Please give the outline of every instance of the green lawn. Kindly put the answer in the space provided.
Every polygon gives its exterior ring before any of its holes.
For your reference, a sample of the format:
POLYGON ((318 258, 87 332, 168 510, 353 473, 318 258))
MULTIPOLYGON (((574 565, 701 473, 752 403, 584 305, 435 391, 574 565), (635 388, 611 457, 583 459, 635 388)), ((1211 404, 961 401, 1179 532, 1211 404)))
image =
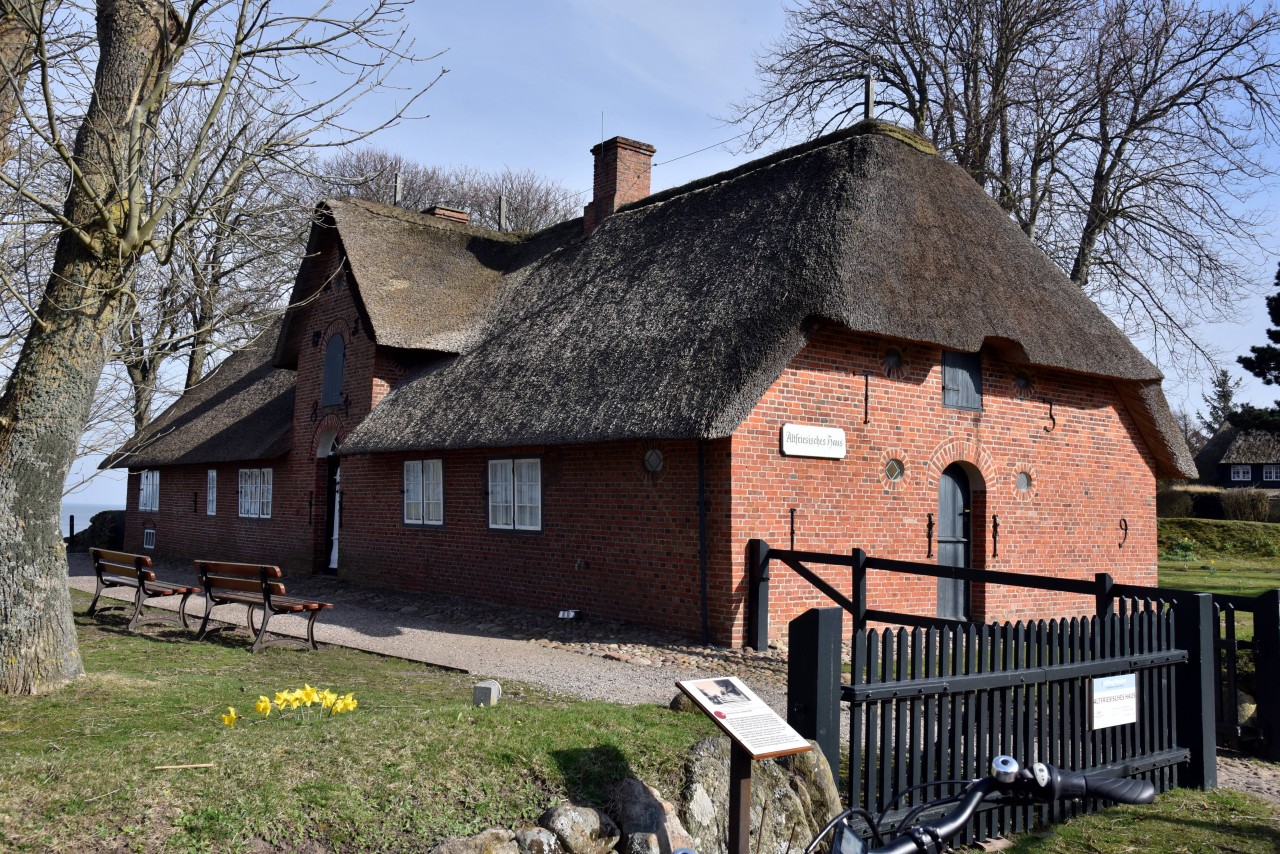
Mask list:
MULTIPOLYGON (((1267 590, 1280 588, 1280 524, 1189 519, 1160 519, 1158 529, 1159 583, 1162 587, 1247 596, 1256 596, 1267 590)), ((1252 614, 1242 613, 1237 616, 1237 634, 1240 639, 1251 639, 1253 632, 1252 614)))
POLYGON ((1027 834, 1016 838, 1009 854, 1080 854, 1085 851, 1112 854, 1139 852, 1146 854, 1206 854, 1224 852, 1239 854, 1274 854, 1280 850, 1280 809, 1259 799, 1229 790, 1219 790, 1207 792, 1176 790, 1158 798, 1154 805, 1135 807, 1113 807, 1102 812, 1076 818, 1043 834, 1027 834))
MULTIPOLYGON (((313 654, 275 648, 250 657, 243 635, 197 644, 187 632, 150 628, 140 635, 126 632, 121 616, 76 617, 88 678, 51 696, 7 698, 0 706, 0 851, 93 850, 133 851, 346 850, 426 850, 449 835, 468 835, 493 825, 516 826, 563 799, 602 805, 611 781, 633 773, 675 798, 688 745, 716 731, 707 719, 654 706, 630 707, 557 698, 537 689, 508 684, 497 708, 473 709, 470 702, 474 677, 337 647, 313 654), (257 698, 304 684, 356 694, 360 707, 343 716, 303 724, 274 715, 262 721, 252 709, 257 698), (233 730, 220 721, 230 704, 244 717, 233 730), (158 766, 207 764, 213 767, 164 769, 158 766)), ((1016 851, 1277 851, 1280 811, 1237 793, 1176 792, 1162 798, 1155 808, 1111 810, 1017 842, 1016 851)), ((76 608, 82 612, 88 597, 75 592, 76 608)))
MULTIPOLYGON (((186 632, 149 629, 143 636, 125 632, 122 617, 76 617, 88 678, 51 696, 8 698, 0 707, 0 749, 5 784, 0 790, 0 850, 244 850, 265 844, 292 850, 323 839, 344 850, 424 850, 449 835, 474 833, 493 825, 515 826, 566 798, 601 804, 608 782, 634 773, 675 797, 687 746, 715 730, 701 715, 677 714, 658 706, 632 707, 555 698, 533 688, 507 685, 496 708, 471 708, 473 677, 336 647, 315 654, 274 648, 250 657, 244 636, 196 644, 186 632), (348 714, 304 725, 273 716, 262 721, 252 709, 257 698, 304 684, 354 693, 360 707, 348 714), (245 718, 232 730, 220 721, 230 704, 245 718), (157 770, 157 766, 213 763, 211 768, 157 770)), ((76 608, 82 612, 88 598, 76 594, 76 608)))

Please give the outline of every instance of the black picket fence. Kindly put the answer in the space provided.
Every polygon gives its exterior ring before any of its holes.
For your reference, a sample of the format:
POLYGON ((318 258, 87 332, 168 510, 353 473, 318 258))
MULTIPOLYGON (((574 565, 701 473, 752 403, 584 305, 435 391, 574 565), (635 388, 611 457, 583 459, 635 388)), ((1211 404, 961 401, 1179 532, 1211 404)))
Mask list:
MULTIPOLYGON (((1080 619, 857 632, 853 639, 851 684, 841 690, 850 707, 848 802, 896 818, 917 804, 953 793, 954 787, 929 785, 939 780, 967 780, 987 774, 991 757, 1007 753, 1025 763, 1037 760, 1072 769, 1147 777, 1162 791, 1178 785, 1178 765, 1189 760, 1189 752, 1175 744, 1176 668, 1187 661, 1187 653, 1174 647, 1173 616, 1168 610, 1080 619), (1134 673, 1139 713, 1136 723, 1091 729, 1089 679, 1119 673, 1134 673), (896 801, 893 795, 918 788, 917 793, 896 801)), ((980 815, 971 832, 979 839, 1018 831, 1076 813, 1080 806, 994 809, 980 815)))
MULTIPOLYGON (((1118 585, 1104 572, 1087 581, 876 559, 859 550, 843 555, 773 550, 757 539, 750 546, 749 643, 760 648, 768 639, 768 588, 771 564, 787 565, 840 607, 812 610, 791 623, 788 720, 806 736, 817 739, 834 768, 839 764, 839 706, 850 703, 848 796, 850 804, 892 816, 942 793, 935 781, 981 777, 992 757, 1005 752, 1023 761, 1044 761, 1087 773, 1143 775, 1162 791, 1177 785, 1205 788, 1216 785, 1215 730, 1224 695, 1216 668, 1228 647, 1215 639, 1226 618, 1208 594, 1118 585), (872 609, 865 590, 868 569, 962 580, 973 583, 1027 587, 1093 596, 1096 614, 1084 618, 987 625, 872 609), (1094 678, 1133 673, 1137 695, 1137 722, 1092 728, 1090 690, 1094 678), (842 613, 854 617, 849 684, 840 684, 842 613), (851 596, 847 596, 810 569, 808 563, 848 567, 851 596), (908 627, 880 630, 866 628, 871 621, 908 627), (898 802, 893 795, 916 786, 924 788, 898 802)), ((1258 684, 1280 684, 1280 670, 1262 637, 1274 627, 1280 641, 1280 598, 1270 593, 1261 599, 1229 603, 1231 608, 1254 607, 1258 684)), ((987 812, 975 826, 978 838, 1028 827, 1034 816, 1028 807, 987 812)), ((1053 821, 1090 805, 1049 807, 1039 818, 1053 821)))

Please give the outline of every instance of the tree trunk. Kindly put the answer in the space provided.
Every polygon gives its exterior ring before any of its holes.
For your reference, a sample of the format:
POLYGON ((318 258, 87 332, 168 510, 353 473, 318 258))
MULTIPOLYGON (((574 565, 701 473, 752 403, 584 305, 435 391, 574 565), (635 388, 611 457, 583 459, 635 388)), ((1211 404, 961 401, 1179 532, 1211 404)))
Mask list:
POLYGON ((140 248, 120 238, 127 234, 132 183, 130 161, 137 153, 140 103, 155 83, 168 27, 167 11, 161 0, 98 0, 97 13, 99 56, 93 99, 75 140, 75 159, 84 176, 69 192, 64 214, 77 229, 64 229, 38 313, 0 402, 0 690, 10 693, 36 693, 52 690, 82 675, 67 583, 67 564, 59 527, 62 488, 84 426, 121 306, 120 283, 140 248))
POLYGON ((21 0, 0 0, 0 83, 0 166, 5 163, 13 156, 14 148, 9 139, 22 91, 34 52, 35 32, 33 27, 39 25, 38 12, 32 3, 21 0))

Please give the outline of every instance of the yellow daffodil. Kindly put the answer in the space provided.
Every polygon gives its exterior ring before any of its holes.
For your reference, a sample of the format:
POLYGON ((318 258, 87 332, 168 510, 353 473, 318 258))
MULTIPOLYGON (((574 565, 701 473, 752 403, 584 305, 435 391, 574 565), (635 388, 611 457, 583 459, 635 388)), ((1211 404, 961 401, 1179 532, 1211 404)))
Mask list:
POLYGON ((320 701, 324 709, 331 709, 338 697, 339 696, 327 688, 324 691, 320 693, 320 701))
POLYGON ((289 702, 289 696, 290 692, 286 691, 276 692, 274 702, 277 708, 283 709, 289 702))
POLYGON ((236 712, 235 707, 228 707, 228 713, 221 716, 223 722, 227 727, 234 728, 236 723, 240 716, 236 712))
POLYGON ((308 684, 304 684, 302 691, 300 692, 302 701, 309 707, 314 703, 319 702, 319 694, 317 690, 308 684))
POLYGON ((272 708, 272 702, 265 696, 260 696, 255 706, 255 710, 264 717, 269 716, 272 708))

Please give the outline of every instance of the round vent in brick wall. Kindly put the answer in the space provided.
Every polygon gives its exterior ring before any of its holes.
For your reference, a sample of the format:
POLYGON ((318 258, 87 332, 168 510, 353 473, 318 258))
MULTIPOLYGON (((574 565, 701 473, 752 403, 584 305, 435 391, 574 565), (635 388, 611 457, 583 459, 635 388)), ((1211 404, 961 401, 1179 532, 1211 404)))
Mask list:
POLYGON ((1034 379, 1031 374, 1025 371, 1021 371, 1014 376, 1012 383, 1015 396, 1021 399, 1030 399, 1033 395, 1035 391, 1035 386, 1034 379))
POLYGON ((1016 476, 1016 486, 1019 491, 1025 493, 1030 491, 1033 485, 1033 480, 1029 472, 1018 472, 1016 476))
POLYGON ((664 463, 664 457, 662 451, 656 448, 650 448, 645 452, 643 460, 645 469, 651 473, 658 473, 663 469, 664 463))
POLYGON ((896 347, 891 347, 885 353, 882 358, 881 367, 884 374, 887 378, 894 379, 901 379, 905 372, 905 360, 902 351, 896 347))
POLYGON ((905 473, 905 466, 903 462, 897 458, 893 458, 888 461, 885 466, 885 476, 892 482, 900 481, 903 477, 905 473))

